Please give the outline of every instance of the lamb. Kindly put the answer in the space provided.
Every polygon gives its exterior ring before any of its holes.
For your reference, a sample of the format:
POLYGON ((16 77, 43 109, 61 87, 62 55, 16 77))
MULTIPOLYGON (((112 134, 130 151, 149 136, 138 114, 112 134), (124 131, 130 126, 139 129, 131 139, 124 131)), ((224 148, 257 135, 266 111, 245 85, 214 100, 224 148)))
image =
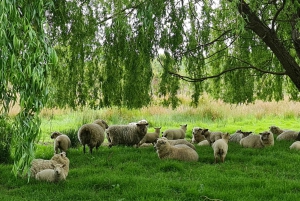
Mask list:
POLYGON ((62 164, 58 164, 54 165, 52 164, 53 169, 45 169, 37 173, 35 177, 37 181, 38 180, 40 181, 57 182, 62 180, 66 180, 66 176, 63 167, 66 166, 62 164))
POLYGON ((203 135, 209 143, 211 145, 217 140, 222 138, 222 132, 218 131, 213 132, 208 130, 209 129, 204 129, 201 131, 201 135, 203 135))
POLYGON ((170 140, 180 139, 184 139, 185 138, 185 134, 187 129, 187 124, 183 125, 180 125, 180 129, 169 129, 163 132, 162 138, 163 137, 165 137, 170 140))
POLYGON ((108 127, 108 124, 103 120, 98 119, 93 122, 94 123, 86 124, 82 125, 78 131, 78 138, 80 142, 83 146, 83 152, 86 153, 85 146, 86 144, 89 148, 90 154, 92 154, 92 151, 94 147, 96 147, 96 151, 103 142, 105 137, 105 129, 109 128, 108 127))
POLYGON ((110 149, 112 146, 119 145, 123 145, 132 146, 136 145, 137 147, 139 146, 139 142, 143 139, 147 132, 148 121, 141 121, 134 125, 116 125, 110 126, 107 130, 106 128, 107 137, 109 144, 110 149))
POLYGON ((35 177, 38 172, 45 169, 52 169, 53 167, 53 165, 60 164, 65 165, 63 166, 65 175, 67 176, 69 171, 69 165, 70 161, 69 160, 66 156, 66 154, 65 152, 61 152, 63 153, 56 154, 50 159, 52 160, 37 159, 33 159, 32 163, 31 161, 30 175, 31 177, 35 177))
POLYGON ((265 131, 261 133, 258 134, 260 135, 250 135, 242 139, 241 138, 240 144, 242 147, 251 148, 263 148, 269 146, 273 146, 274 144, 274 140, 273 133, 269 131, 265 131))
POLYGON ((227 154, 228 148, 228 143, 230 136, 230 134, 228 133, 224 134, 222 134, 222 139, 219 139, 215 141, 212 145, 214 152, 215 163, 217 163, 218 158, 220 157, 220 159, 223 163, 225 160, 225 158, 227 154))
POLYGON ((291 140, 295 141, 298 136, 300 132, 298 131, 296 131, 288 130, 283 132, 277 136, 276 140, 280 141, 283 140, 291 140))
POLYGON ((67 152, 68 148, 70 148, 71 144, 71 142, 70 138, 66 135, 59 132, 53 132, 51 135, 51 139, 54 139, 54 148, 55 154, 58 154, 58 150, 59 148, 60 152, 67 152))
POLYGON ((172 146, 168 140, 164 138, 161 138, 157 140, 156 146, 158 157, 161 159, 172 159, 184 161, 198 161, 198 159, 199 157, 197 152, 193 149, 184 144, 180 144, 178 145, 172 146))
POLYGON ((154 127, 155 131, 150 133, 146 133, 146 134, 143 138, 139 143, 139 146, 143 144, 144 143, 152 143, 154 145, 157 139, 158 137, 159 139, 160 131, 161 127, 155 127, 155 129, 154 127))
POLYGON ((202 130, 204 130, 198 127, 194 127, 196 128, 193 128, 192 133, 193 137, 192 138, 192 143, 198 143, 202 141, 206 140, 205 135, 204 137, 201 133, 202 130))
POLYGON ((230 136, 229 141, 231 142, 235 142, 239 143, 242 138, 246 137, 252 133, 252 131, 248 132, 244 132, 240 130, 237 130, 235 133, 230 136))

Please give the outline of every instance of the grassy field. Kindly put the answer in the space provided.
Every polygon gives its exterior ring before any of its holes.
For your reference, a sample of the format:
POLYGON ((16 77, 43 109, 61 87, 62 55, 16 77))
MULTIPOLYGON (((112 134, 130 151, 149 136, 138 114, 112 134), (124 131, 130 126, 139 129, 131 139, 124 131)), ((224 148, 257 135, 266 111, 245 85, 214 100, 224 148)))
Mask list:
MULTIPOLYGON (((81 146, 70 149, 68 155, 70 162, 70 171, 66 181, 55 184, 39 182, 31 180, 16 178, 11 174, 12 164, 0 164, 0 200, 90 200, 207 200, 248 201, 259 200, 298 200, 300 195, 300 176, 298 172, 300 157, 300 152, 288 149, 292 142, 283 141, 281 142, 275 141, 275 146, 262 149, 245 149, 234 143, 229 143, 229 150, 224 164, 214 164, 213 151, 211 147, 196 147, 199 155, 199 162, 184 162, 169 160, 160 160, 152 146, 138 148, 128 147, 112 147, 102 146, 92 154, 83 154, 81 146)), ((84 123, 90 122, 97 118, 105 119, 109 124, 122 124, 144 119, 150 123, 148 131, 153 131, 155 126, 162 126, 162 131, 168 128, 178 128, 180 124, 188 124, 187 138, 191 139, 191 129, 197 126, 231 133, 240 129, 257 133, 267 130, 272 124, 287 129, 300 130, 300 104, 286 101, 269 103, 257 102, 257 104, 233 106, 220 102, 211 101, 207 98, 202 100, 200 106, 196 109, 183 105, 175 110, 154 106, 137 110, 130 110, 114 108, 95 111, 89 110, 78 111, 64 110, 47 110, 43 112, 42 134, 37 144, 36 158, 50 159, 53 154, 53 148, 52 141, 49 136, 52 131, 60 131, 77 130, 84 123)))

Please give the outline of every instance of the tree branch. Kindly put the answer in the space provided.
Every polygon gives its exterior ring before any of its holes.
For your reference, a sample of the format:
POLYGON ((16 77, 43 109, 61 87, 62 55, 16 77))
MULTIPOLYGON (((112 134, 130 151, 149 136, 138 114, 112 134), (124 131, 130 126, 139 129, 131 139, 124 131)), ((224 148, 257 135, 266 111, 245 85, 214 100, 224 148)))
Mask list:
POLYGON ((273 19, 272 22, 272 28, 270 28, 274 31, 276 30, 274 30, 276 19, 277 21, 277 18, 280 13, 283 9, 285 5, 286 1, 287 0, 283 0, 281 7, 279 8, 275 14, 273 19))

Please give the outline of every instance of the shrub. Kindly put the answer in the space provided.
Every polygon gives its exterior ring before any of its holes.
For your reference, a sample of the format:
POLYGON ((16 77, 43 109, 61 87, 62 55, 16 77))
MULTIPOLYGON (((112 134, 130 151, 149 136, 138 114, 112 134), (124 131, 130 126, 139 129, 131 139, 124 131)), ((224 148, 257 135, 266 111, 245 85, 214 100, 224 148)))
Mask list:
POLYGON ((12 136, 12 128, 10 123, 9 122, 9 118, 6 116, 1 115, 0 118, 0 156, 0 162, 5 162, 5 163, 9 162, 11 158, 10 156, 10 152, 12 136))

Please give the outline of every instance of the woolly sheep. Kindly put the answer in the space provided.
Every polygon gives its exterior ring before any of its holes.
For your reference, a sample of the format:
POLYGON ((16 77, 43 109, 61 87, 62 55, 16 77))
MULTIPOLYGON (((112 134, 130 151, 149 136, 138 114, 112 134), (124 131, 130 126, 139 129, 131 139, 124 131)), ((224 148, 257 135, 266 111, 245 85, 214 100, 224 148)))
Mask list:
POLYGON ((296 141, 294 142, 293 142, 291 146, 289 148, 291 149, 300 150, 300 141, 296 141))
POLYGON ((202 129, 198 127, 194 127, 192 131, 192 135, 193 135, 192 139, 192 143, 198 143, 204 140, 206 140, 205 135, 204 137, 201 133, 202 129))
POLYGON ((196 145, 201 146, 210 146, 210 142, 209 144, 208 140, 204 140, 200 142, 196 145))
POLYGON ((204 129, 201 131, 201 135, 203 135, 209 143, 211 145, 217 140, 222 138, 222 132, 218 131, 213 132, 208 130, 209 129, 204 129))
POLYGON ((52 169, 53 167, 53 165, 60 164, 64 165, 64 171, 66 176, 68 175, 69 169, 69 165, 70 161, 69 160, 66 156, 66 154, 65 152, 61 152, 63 153, 56 154, 50 159, 52 160, 37 159, 33 159, 33 161, 31 163, 30 173, 31 177, 35 177, 38 172, 45 169, 52 169))
POLYGON ((109 142, 109 147, 111 147, 117 145, 123 145, 132 146, 134 145, 139 146, 139 142, 143 139, 147 132, 147 128, 148 124, 145 120, 145 122, 138 123, 135 125, 113 125, 106 129, 107 137, 107 138, 109 142))
POLYGON ((239 143, 242 138, 246 137, 252 133, 252 131, 248 132, 240 131, 242 130, 237 130, 234 134, 230 135, 229 141, 232 142, 234 142, 239 143))
POLYGON ((157 140, 156 146, 158 157, 161 159, 174 159, 184 161, 198 161, 199 155, 198 157, 198 153, 195 150, 184 144, 181 144, 173 146, 170 144, 169 140, 162 138, 161 138, 157 140))
POLYGON ((154 132, 146 133, 146 134, 143 138, 139 143, 139 146, 143 144, 144 143, 152 143, 154 146, 155 141, 156 143, 157 138, 159 138, 160 132, 161 127, 157 127, 153 128, 156 130, 154 132))
POLYGON ((51 135, 51 139, 54 139, 54 148, 55 154, 58 154, 58 150, 59 148, 60 152, 67 152, 68 148, 70 148, 71 144, 71 142, 70 138, 66 135, 59 132, 53 132, 51 135))
POLYGON ((165 131, 163 133, 162 137, 165 137, 170 140, 180 139, 184 139, 185 138, 185 134, 187 129, 187 124, 183 125, 180 125, 180 128, 178 129, 168 129, 165 131))
POLYGON ((241 138, 240 144, 242 147, 251 148, 261 148, 269 146, 273 146, 274 144, 274 140, 273 133, 269 131, 265 131, 263 132, 258 134, 260 135, 250 135, 242 139, 241 138))
POLYGON ((288 130, 283 132, 277 136, 276 140, 280 141, 283 140, 296 140, 296 139, 300 132, 298 131, 296 131, 288 130))
POLYGON ((52 165, 53 169, 45 169, 37 173, 35 178, 40 181, 57 182, 62 180, 66 180, 66 176, 63 168, 65 165, 61 164, 52 165))
POLYGON ((270 133, 271 131, 274 135, 278 135, 284 132, 285 130, 278 128, 280 127, 275 126, 271 126, 269 127, 270 133))
POLYGON ((195 146, 191 143, 188 141, 184 139, 169 140, 165 137, 162 137, 162 139, 168 140, 170 144, 170 145, 175 146, 175 145, 184 144, 195 150, 196 150, 195 146))
POLYGON ((225 160, 225 158, 227 154, 228 148, 228 143, 230 136, 230 134, 228 133, 224 134, 222 134, 222 139, 219 139, 215 141, 212 145, 212 147, 214 151, 214 156, 215 162, 216 164, 219 157, 222 162, 226 161, 225 160))
POLYGON ((98 119, 92 123, 82 125, 78 131, 78 138, 80 142, 83 146, 83 152, 86 153, 85 146, 86 144, 89 148, 89 150, 91 154, 94 147, 96 147, 97 150, 102 143, 103 143, 105 136, 105 129, 109 128, 108 127, 108 124, 103 120, 98 119))

